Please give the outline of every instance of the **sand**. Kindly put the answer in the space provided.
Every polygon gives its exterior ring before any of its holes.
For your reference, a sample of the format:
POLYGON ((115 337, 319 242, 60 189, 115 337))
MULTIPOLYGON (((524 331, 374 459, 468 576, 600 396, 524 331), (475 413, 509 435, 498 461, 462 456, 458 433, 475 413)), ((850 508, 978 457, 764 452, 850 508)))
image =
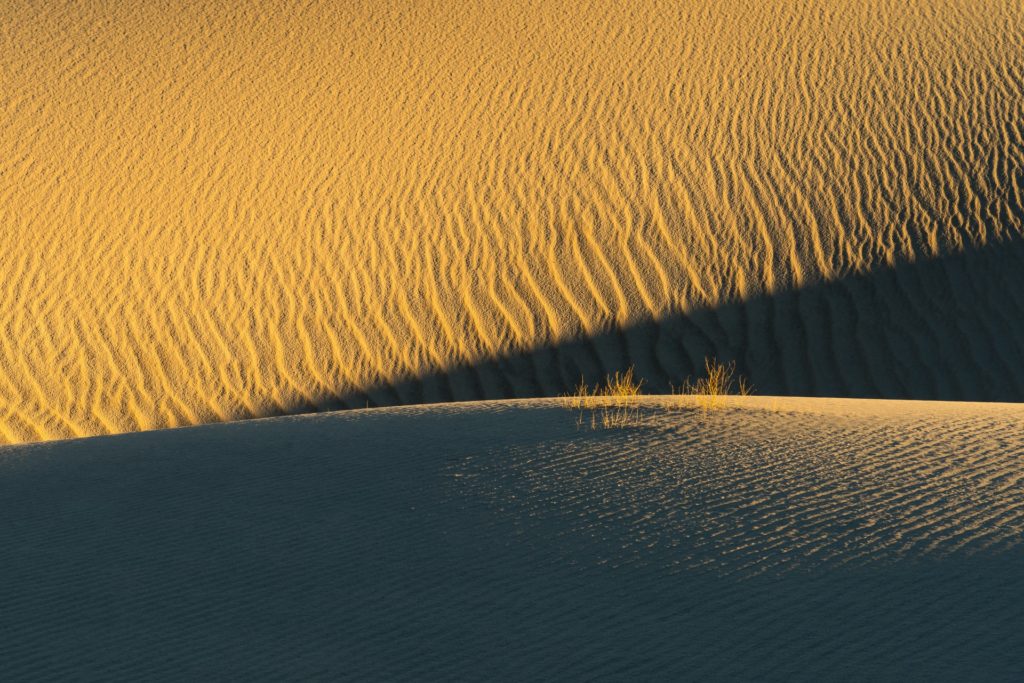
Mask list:
POLYGON ((1024 670, 1024 485, 1024 408, 1018 405, 769 398, 732 399, 731 407, 705 415, 655 399, 645 401, 638 427, 577 432, 574 413, 550 401, 511 401, 347 411, 1 448, 0 458, 0 661, 8 680, 68 678, 115 680, 166 679, 543 680, 1018 680, 1024 670))
POLYGON ((736 359, 762 393, 1004 400, 1024 398, 1024 259, 1020 242, 1024 229, 1024 11, 1017 0, 614 2, 227 2, 8 2, 0 10, 0 441, 20 442, 150 429, 335 407, 558 394, 580 378, 635 364, 652 386, 683 379, 710 355, 736 359))
POLYGON ((0 11, 0 444, 0 482, 0 672, 9 679, 691 680, 1021 680, 1024 669, 1024 6, 1017 0, 735 0, 680 2, 301 0, 290 2, 3 1, 0 11), (709 412, 667 395, 639 398, 624 428, 598 429, 559 399, 539 399, 632 366, 648 392, 665 393, 713 357, 732 362, 764 397, 738 397, 709 412), (772 395, 934 399, 946 402, 777 397, 772 395))

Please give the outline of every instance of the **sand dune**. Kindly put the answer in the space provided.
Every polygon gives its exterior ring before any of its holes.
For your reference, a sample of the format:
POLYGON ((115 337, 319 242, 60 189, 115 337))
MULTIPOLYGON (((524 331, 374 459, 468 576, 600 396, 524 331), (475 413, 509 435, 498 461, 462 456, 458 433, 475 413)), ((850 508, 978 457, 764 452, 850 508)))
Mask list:
POLYGON ((626 430, 576 431, 573 413, 551 401, 514 401, 352 411, 0 448, 0 658, 6 678, 162 678, 545 679, 1016 680, 1024 647, 1024 490, 1020 465, 1024 452, 1024 408, 1015 405, 766 398, 733 399, 732 407, 705 415, 651 398, 644 403, 642 425, 626 430))
POLYGON ((1017 0, 628 2, 366 2, 314 0, 286 3, 100 1, 88 3, 7 1, 0 8, 0 323, 0 440, 16 442, 183 425, 335 406, 555 393, 576 370, 640 363, 649 382, 664 382, 699 365, 707 353, 736 358, 767 392, 1022 400, 1021 249, 995 273, 979 267, 951 275, 940 265, 940 292, 892 269, 1020 243, 1024 229, 1024 14, 1017 0), (566 344, 563 360, 525 369, 529 382, 492 360, 566 344), (591 346, 578 353, 573 341, 640 327, 626 351, 591 346), (980 276, 1003 298, 975 313, 971 283, 980 276), (657 326, 699 310, 696 341, 657 326), (737 303, 780 295, 798 298, 736 318, 737 303), (398 388, 406 379, 462 367, 477 369, 407 390, 398 388), (935 327, 931 310, 948 311, 950 294, 972 315, 935 327), (843 284, 863 275, 884 281, 866 297, 843 284), (839 287, 802 303, 797 293, 831 282, 839 287), (890 313, 865 325, 882 300, 890 313))

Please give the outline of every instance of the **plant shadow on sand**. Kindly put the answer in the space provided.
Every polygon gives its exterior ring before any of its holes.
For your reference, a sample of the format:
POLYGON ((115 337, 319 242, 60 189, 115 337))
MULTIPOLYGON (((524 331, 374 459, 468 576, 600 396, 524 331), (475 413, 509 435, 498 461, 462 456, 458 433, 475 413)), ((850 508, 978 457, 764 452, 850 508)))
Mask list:
POLYGON ((301 411, 471 400, 561 396, 582 382, 592 385, 633 366, 647 393, 669 393, 672 385, 687 377, 701 377, 705 357, 736 363, 737 374, 747 377, 761 395, 1024 402, 1024 237, 1018 235, 984 247, 849 276, 840 279, 634 324, 621 329, 426 373, 421 376, 385 382, 358 392, 326 397, 315 406, 297 407, 301 411))

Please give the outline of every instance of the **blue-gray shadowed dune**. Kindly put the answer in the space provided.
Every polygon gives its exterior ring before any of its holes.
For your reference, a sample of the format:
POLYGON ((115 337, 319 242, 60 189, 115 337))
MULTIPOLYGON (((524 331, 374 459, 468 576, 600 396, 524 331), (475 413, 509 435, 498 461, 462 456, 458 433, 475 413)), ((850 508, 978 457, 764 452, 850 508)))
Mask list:
POLYGON ((556 401, 515 401, 355 411, 10 447, 0 450, 0 661, 4 679, 431 679, 778 679, 1014 680, 1024 674, 1024 469, 1024 407, 1009 405, 747 397, 707 413, 678 398, 644 398, 634 427, 578 431, 575 412, 556 401))

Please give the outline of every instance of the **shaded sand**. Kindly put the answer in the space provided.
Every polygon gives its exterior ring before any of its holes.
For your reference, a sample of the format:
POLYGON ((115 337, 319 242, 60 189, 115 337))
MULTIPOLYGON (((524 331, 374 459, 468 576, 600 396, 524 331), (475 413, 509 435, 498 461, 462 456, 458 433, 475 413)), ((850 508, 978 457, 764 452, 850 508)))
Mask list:
POLYGON ((894 313, 869 321, 878 301, 842 287, 820 301, 771 307, 749 319, 722 314, 720 307, 862 275, 886 277, 893 267, 1019 241, 1024 231, 1024 10, 1018 0, 602 2, 228 2, 6 2, 0 11, 0 439, 12 442, 155 428, 342 405, 542 394, 563 389, 562 375, 541 369, 527 388, 506 372, 400 393, 390 388, 410 378, 704 309, 698 339, 662 349, 651 337, 633 349, 572 352, 565 374, 594 361, 604 370, 655 354, 671 359, 643 374, 662 383, 702 363, 706 352, 738 359, 767 392, 1021 400, 1024 392, 1019 350, 1024 347, 1019 258, 992 273, 981 267, 942 280, 960 301, 920 284, 911 270, 875 292, 894 313), (926 311, 972 310, 978 300, 993 302, 975 317, 936 328, 926 311), (992 279, 998 298, 980 299, 969 285, 977 273, 992 279), (859 351, 884 330, 881 350, 859 351))
POLYGON ((1024 474, 1024 406, 985 404, 758 398, 733 400, 731 408, 705 415, 656 398, 644 400, 642 426, 618 431, 576 431, 573 413, 552 401, 514 401, 384 409, 243 422, 0 449, 0 653, 5 677, 126 679, 211 677, 401 679, 762 679, 1018 680, 1024 670, 1024 474))

